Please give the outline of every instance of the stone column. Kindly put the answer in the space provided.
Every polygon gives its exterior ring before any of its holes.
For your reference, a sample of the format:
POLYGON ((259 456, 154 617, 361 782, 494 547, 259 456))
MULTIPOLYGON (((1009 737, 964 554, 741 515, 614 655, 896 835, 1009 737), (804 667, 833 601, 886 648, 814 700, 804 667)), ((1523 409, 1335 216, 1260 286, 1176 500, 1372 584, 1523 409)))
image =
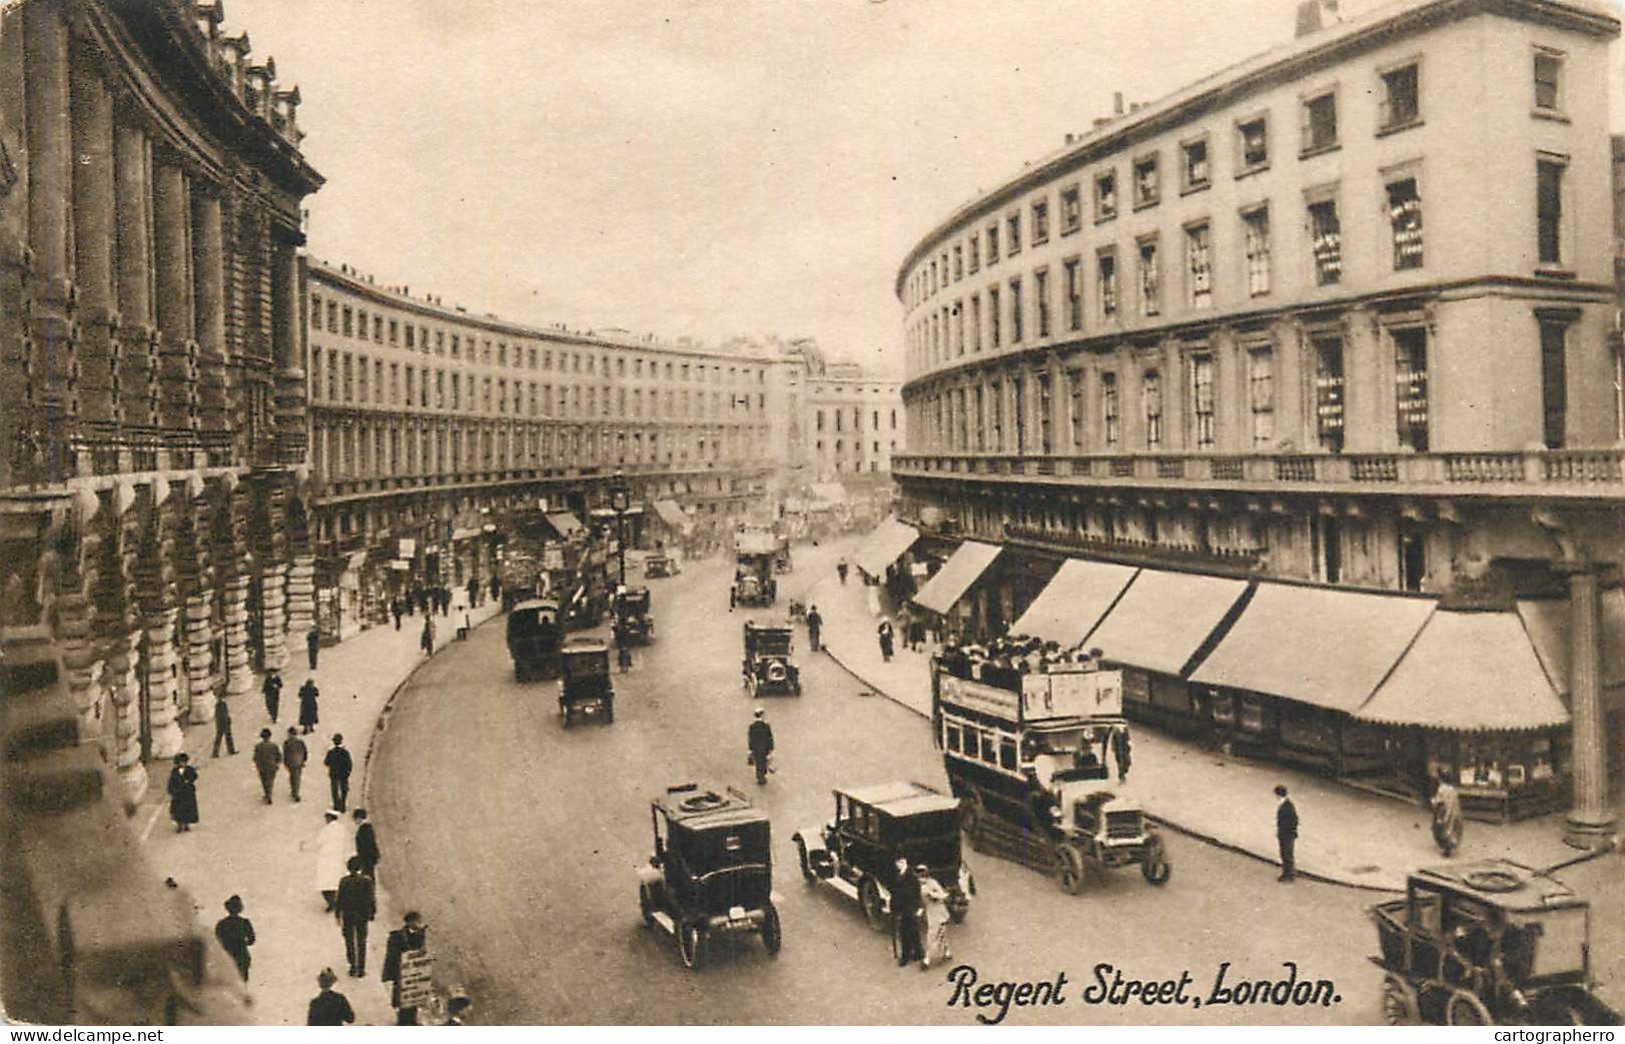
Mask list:
POLYGON ((315 569, 315 557, 309 554, 296 554, 287 572, 287 615, 288 633, 296 643, 303 641, 305 636, 315 625, 314 573, 315 569))
POLYGON ((289 658, 287 645, 288 629, 286 610, 286 598, 288 565, 278 564, 263 570, 260 578, 263 652, 263 667, 267 670, 274 668, 280 669, 286 666, 289 658))
POLYGON ((1572 731, 1572 806, 1566 820, 1565 841, 1573 847, 1588 849, 1606 847, 1618 821, 1609 804, 1606 743, 1607 737, 1600 682, 1600 615, 1597 572, 1589 565, 1577 563, 1568 567, 1570 602, 1570 679, 1572 731))
MULTIPOLYGON (((157 320, 162 336, 160 354, 161 422, 174 438, 174 433, 196 431, 197 347, 195 339, 195 308, 193 291, 191 206, 187 175, 179 166, 166 163, 156 169, 154 192, 154 229, 156 253, 157 320)), ((170 447, 183 457, 188 456, 183 444, 170 447)), ((183 459, 171 463, 188 467, 190 459, 183 459)))
POLYGON ((186 602, 184 612, 184 636, 190 705, 186 709, 186 720, 193 724, 205 724, 213 720, 213 696, 216 680, 212 660, 212 647, 214 632, 211 618, 213 597, 213 591, 202 591, 191 595, 186 602))
POLYGON ((199 426, 205 433, 228 432, 233 426, 227 403, 227 356, 225 314, 224 265, 221 202, 215 188, 194 184, 191 199, 191 216, 194 233, 193 273, 194 277, 195 337, 198 343, 199 388, 197 397, 199 426))
POLYGON ((305 462, 308 439, 304 346, 299 261, 295 248, 289 243, 277 243, 273 249, 273 368, 275 403, 275 436, 278 463, 293 465, 305 462))
POLYGON ((76 710, 78 721, 77 741, 82 745, 100 744, 108 697, 102 679, 105 667, 102 652, 92 637, 93 616, 88 599, 78 591, 59 595, 55 607, 65 681, 76 710))
POLYGON ((113 259, 116 246, 116 205, 112 99, 100 77, 80 54, 72 80, 72 112, 74 159, 73 197, 75 214, 74 236, 80 320, 84 325, 78 357, 80 371, 78 385, 82 414, 88 422, 112 422, 117 419, 116 389, 118 383, 114 337, 118 324, 113 277, 113 259))
POLYGON ((129 811, 139 804, 148 786, 148 774, 142 759, 140 736, 140 686, 136 669, 139 658, 140 632, 134 631, 114 637, 108 642, 104 678, 114 717, 113 736, 113 759, 121 786, 125 807, 129 811))
POLYGON ((164 608, 147 616, 145 660, 147 714, 150 731, 150 756, 154 759, 168 759, 185 749, 184 736, 176 719, 177 696, 175 674, 175 625, 179 610, 172 608, 164 608))
POLYGON ((227 678, 226 689, 228 696, 240 695, 253 691, 254 680, 249 661, 247 604, 249 580, 246 575, 238 575, 226 580, 223 596, 225 636, 225 654, 227 678))
POLYGON ((151 212, 150 159, 146 136, 139 127, 120 123, 115 131, 117 208, 117 255, 116 282, 118 310, 123 321, 118 346, 119 389, 125 424, 148 426, 157 425, 157 350, 152 301, 152 251, 148 218, 151 212))

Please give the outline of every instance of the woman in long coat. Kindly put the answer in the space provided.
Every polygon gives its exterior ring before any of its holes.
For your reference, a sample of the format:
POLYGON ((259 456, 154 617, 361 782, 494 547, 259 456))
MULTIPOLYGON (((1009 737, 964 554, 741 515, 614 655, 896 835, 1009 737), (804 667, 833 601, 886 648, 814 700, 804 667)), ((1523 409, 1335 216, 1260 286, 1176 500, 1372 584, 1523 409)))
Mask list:
POLYGON ((170 798, 170 814, 176 825, 177 832, 189 831, 190 825, 199 822, 196 788, 198 777, 197 770, 190 765, 188 754, 177 754, 167 784, 167 791, 170 798))
POLYGON ((312 679, 307 679, 299 691, 300 708, 299 713, 299 723, 304 733, 311 733, 318 722, 318 705, 319 691, 312 679))

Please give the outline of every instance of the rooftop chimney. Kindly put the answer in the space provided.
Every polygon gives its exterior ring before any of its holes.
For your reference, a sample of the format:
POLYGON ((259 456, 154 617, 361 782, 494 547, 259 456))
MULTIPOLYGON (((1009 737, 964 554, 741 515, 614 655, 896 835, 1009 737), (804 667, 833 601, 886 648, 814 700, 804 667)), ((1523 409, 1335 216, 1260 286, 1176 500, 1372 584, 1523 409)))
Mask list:
POLYGON ((1122 91, 1117 91, 1113 93, 1113 116, 1122 116, 1124 113, 1124 97, 1122 91))
POLYGON ((1338 13, 1338 0, 1300 0, 1296 13, 1295 37, 1301 37, 1318 31, 1327 26, 1340 21, 1338 13))

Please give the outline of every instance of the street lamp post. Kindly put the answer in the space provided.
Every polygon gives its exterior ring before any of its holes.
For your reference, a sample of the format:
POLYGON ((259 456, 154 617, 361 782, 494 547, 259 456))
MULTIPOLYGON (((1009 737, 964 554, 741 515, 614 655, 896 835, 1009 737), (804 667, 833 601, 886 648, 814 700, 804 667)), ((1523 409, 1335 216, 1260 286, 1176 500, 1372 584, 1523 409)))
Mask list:
POLYGON ((629 505, 629 492, 624 474, 618 470, 613 477, 611 487, 611 507, 616 512, 617 526, 617 544, 619 584, 624 586, 626 580, 624 519, 629 505))

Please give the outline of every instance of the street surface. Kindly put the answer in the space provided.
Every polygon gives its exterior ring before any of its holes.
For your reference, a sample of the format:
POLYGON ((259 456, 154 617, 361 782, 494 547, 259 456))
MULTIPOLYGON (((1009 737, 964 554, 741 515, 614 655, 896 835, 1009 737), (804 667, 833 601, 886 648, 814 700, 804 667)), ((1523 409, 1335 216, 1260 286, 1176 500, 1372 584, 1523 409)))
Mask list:
MULTIPOLYGON (((461 983, 477 998, 481 1023, 828 1023, 973 1024, 975 1010, 950 1006, 946 968, 896 968, 887 936, 869 929, 855 903, 801 881, 791 834, 826 819, 833 808, 829 789, 901 778, 947 787, 925 720, 862 686, 796 634, 805 695, 761 700, 777 737, 776 776, 758 789, 745 762, 745 733, 753 705, 738 680, 742 622, 771 619, 833 565, 835 550, 800 546, 775 610, 727 611, 730 562, 688 563, 681 577, 651 581, 658 636, 629 674, 618 675, 615 724, 560 725, 556 681, 516 684, 500 618, 424 665, 401 694, 372 764, 368 798, 385 847, 384 882, 400 903, 425 912, 441 981, 461 983), (649 800, 670 783, 736 784, 772 815, 784 947, 768 957, 755 935, 713 945, 703 972, 685 971, 670 937, 641 925, 634 872, 652 853, 649 800)), ((1166 832, 1173 869, 1171 883, 1154 889, 1131 867, 1074 898, 1035 871, 966 850, 979 889, 966 923, 952 930, 953 964, 973 964, 982 982, 1068 978, 1064 1006, 1011 1008, 1008 1024, 1341 1024, 1377 1022, 1379 973, 1366 959, 1377 943, 1364 911, 1378 894, 1306 881, 1278 885, 1274 866, 1166 832), (1329 1007, 1085 1005, 1097 964, 1110 963, 1128 978, 1164 980, 1191 973, 1189 993, 1206 1000, 1216 972, 1228 960, 1228 980, 1283 977, 1285 961, 1297 962, 1299 980, 1331 979, 1342 1003, 1329 1007)), ((1565 875, 1593 896, 1597 863, 1565 875)))

